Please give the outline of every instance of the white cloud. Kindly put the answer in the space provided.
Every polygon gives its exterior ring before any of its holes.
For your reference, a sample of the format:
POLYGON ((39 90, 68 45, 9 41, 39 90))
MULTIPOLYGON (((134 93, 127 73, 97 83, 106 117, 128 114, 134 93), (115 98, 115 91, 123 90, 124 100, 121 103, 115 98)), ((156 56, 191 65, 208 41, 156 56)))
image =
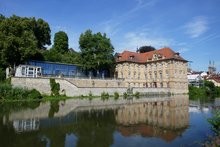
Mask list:
POLYGON ((122 15, 117 15, 117 16, 105 21, 101 23, 100 24, 100 28, 102 28, 102 30, 110 36, 112 36, 116 34, 119 30, 123 28, 123 23, 125 23, 125 22, 130 20, 136 12, 143 9, 143 8, 152 7, 156 4, 157 0, 150 0, 146 2, 147 1, 141 0, 135 0, 136 4, 135 6, 128 11, 125 11, 127 12, 120 14, 122 15))
POLYGON ((193 20, 185 25, 184 27, 186 28, 186 33, 190 35, 191 38, 196 38, 202 35, 203 34, 209 29, 208 24, 207 18, 203 16, 201 16, 193 18, 193 20))
POLYGON ((151 36, 147 33, 129 32, 124 35, 123 42, 115 45, 117 52, 121 52, 126 49, 135 51, 137 48, 138 47, 146 45, 148 45, 152 46, 156 48, 161 48, 166 46, 170 46, 175 43, 173 39, 158 37, 148 37, 151 36))
POLYGON ((186 52, 190 50, 187 48, 182 48, 177 51, 177 52, 181 53, 181 54, 186 52))

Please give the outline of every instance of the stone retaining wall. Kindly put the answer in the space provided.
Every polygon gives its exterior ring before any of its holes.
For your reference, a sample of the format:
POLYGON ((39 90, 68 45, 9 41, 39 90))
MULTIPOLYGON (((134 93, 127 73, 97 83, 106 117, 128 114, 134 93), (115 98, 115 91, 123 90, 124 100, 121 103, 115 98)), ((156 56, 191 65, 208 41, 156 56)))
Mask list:
MULTIPOLYGON (((68 96, 87 96, 91 93, 94 96, 100 96, 102 92, 105 92, 111 95, 114 95, 114 92, 118 92, 121 96, 125 92, 127 92, 127 87, 124 87, 123 82, 124 81, 120 81, 122 85, 118 85, 119 80, 106 80, 88 79, 84 79, 80 81, 80 79, 73 79, 67 78, 69 79, 61 78, 55 78, 56 82, 60 84, 60 94, 65 94, 68 96), (94 88, 90 86, 92 80, 95 84, 94 88), (106 85, 106 83, 111 83, 106 86, 101 85, 103 84, 103 83, 106 85), (80 86, 78 87, 77 85, 82 85, 80 86), (80 87, 83 85, 84 85, 84 87, 80 87)), ((49 78, 38 78, 18 77, 13 77, 12 79, 11 77, 11 82, 14 87, 19 87, 31 89, 35 89, 44 94, 51 95, 50 80, 49 78)), ((134 87, 133 89, 133 93, 138 92, 148 95, 149 94, 165 94, 174 93, 168 88, 148 88, 134 87)), ((181 93, 181 91, 178 92, 181 93)))

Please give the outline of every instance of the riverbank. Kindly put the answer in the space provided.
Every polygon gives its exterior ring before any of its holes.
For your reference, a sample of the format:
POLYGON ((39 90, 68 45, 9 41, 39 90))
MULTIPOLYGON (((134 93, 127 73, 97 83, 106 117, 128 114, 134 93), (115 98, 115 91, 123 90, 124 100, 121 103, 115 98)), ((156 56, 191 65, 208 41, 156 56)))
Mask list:
POLYGON ((212 98, 220 96, 220 87, 214 85, 214 83, 209 81, 205 81, 204 84, 204 86, 202 87, 197 87, 189 86, 189 98, 192 99, 205 98, 209 97, 207 98, 212 98))

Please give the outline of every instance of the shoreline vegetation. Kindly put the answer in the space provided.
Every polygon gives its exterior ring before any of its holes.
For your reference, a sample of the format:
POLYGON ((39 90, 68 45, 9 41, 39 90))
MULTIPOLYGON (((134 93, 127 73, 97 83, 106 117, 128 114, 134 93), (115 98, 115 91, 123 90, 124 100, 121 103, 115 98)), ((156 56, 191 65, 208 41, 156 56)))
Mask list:
POLYGON ((204 86, 200 87, 197 87, 189 86, 189 99, 203 99, 212 98, 219 97, 220 95, 220 87, 214 85, 214 83, 210 81, 204 81, 204 86))

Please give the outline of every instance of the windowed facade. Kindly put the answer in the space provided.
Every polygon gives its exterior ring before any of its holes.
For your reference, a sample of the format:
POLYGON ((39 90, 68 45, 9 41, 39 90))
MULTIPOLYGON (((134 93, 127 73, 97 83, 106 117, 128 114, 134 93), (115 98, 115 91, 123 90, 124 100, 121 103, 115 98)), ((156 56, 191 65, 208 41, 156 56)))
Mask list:
POLYGON ((125 77, 125 81, 129 83, 136 83, 135 86, 144 87, 148 87, 148 88, 152 87, 157 88, 166 88, 175 89, 180 91, 184 91, 184 93, 188 93, 187 84, 188 80, 187 79, 187 61, 182 58, 182 57, 178 59, 179 55, 178 57, 174 56, 176 53, 170 49, 168 48, 163 48, 163 49, 152 51, 154 53, 150 54, 135 53, 126 51, 120 54, 122 59, 118 61, 117 60, 116 70, 117 68, 117 73, 122 72, 125 74, 127 71, 119 67, 124 64, 128 64, 129 70, 128 75, 129 75, 127 80, 125 77), (133 59, 132 63, 130 59, 131 55, 125 55, 127 54, 132 54, 133 59), (179 82, 179 85, 174 84, 179 82), (181 88, 181 87, 185 87, 186 88, 181 88))

